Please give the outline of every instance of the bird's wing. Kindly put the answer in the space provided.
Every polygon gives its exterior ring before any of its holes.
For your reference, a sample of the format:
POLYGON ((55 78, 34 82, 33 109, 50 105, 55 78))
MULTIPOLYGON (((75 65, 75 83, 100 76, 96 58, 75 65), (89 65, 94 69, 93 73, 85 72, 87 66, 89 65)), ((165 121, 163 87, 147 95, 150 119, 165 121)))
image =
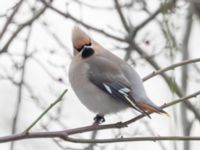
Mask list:
POLYGON ((92 60, 88 62, 89 66, 88 74, 87 75, 89 80, 100 89, 104 92, 108 94, 115 99, 119 100, 125 103, 141 113, 145 114, 145 115, 149 116, 144 110, 139 107, 131 95, 131 85, 130 85, 128 80, 127 79, 120 70, 119 71, 118 65, 111 61, 102 57, 95 57, 95 61, 92 60))

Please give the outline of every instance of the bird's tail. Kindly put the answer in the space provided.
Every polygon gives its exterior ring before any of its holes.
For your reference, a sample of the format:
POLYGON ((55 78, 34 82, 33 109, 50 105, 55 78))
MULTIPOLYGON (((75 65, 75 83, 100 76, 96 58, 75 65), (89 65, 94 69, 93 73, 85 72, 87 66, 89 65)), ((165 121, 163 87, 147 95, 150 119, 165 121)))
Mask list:
POLYGON ((160 114, 164 114, 164 115, 169 117, 169 114, 160 107, 157 106, 153 104, 139 103, 136 104, 142 109, 150 113, 156 112, 156 113, 160 114))
POLYGON ((169 117, 171 116, 165 111, 161 109, 160 112, 166 116, 169 117))

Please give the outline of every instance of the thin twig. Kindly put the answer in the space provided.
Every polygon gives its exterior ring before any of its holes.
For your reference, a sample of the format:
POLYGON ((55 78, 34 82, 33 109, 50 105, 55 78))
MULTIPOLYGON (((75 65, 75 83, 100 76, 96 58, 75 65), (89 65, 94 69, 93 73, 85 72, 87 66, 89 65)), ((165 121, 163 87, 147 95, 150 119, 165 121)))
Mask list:
POLYGON ((6 31, 9 25, 12 21, 14 17, 17 13, 19 9, 22 5, 23 0, 20 0, 15 6, 13 11, 7 20, 5 24, 2 29, 1 33, 0 34, 0 40, 2 38, 6 31))
POLYGON ((116 40, 121 42, 125 42, 125 39, 123 38, 118 37, 114 35, 108 33, 103 30, 96 28, 76 18, 69 13, 70 12, 65 13, 54 7, 49 4, 43 0, 39 0, 43 3, 49 8, 53 11, 66 18, 70 19, 75 22, 80 24, 87 28, 102 34, 108 37, 116 40))
POLYGON ((116 9, 118 13, 122 23, 126 31, 129 32, 129 25, 128 25, 125 17, 123 13, 120 5, 118 1, 119 0, 114 0, 116 9))
POLYGON ((165 68, 157 70, 158 71, 154 71, 150 74, 143 78, 143 81, 145 81, 159 74, 162 74, 164 72, 175 69, 175 68, 180 67, 187 64, 193 63, 200 62, 200 58, 194 58, 196 59, 191 59, 176 63, 165 68))
POLYGON ((175 2, 173 1, 169 2, 164 4, 165 5, 161 4, 161 6, 153 13, 145 20, 137 26, 136 26, 132 35, 131 34, 131 39, 135 37, 139 30, 140 32, 140 28, 141 29, 150 22, 156 17, 164 10, 162 9, 168 9, 164 11, 166 11, 170 9, 172 9, 175 4, 175 2))
POLYGON ((151 21, 159 14, 160 14, 161 10, 161 8, 159 8, 145 20, 140 24, 139 25, 135 27, 133 34, 132 33, 131 38, 135 37, 139 30, 141 29, 151 21))
POLYGON ((3 47, 0 52, 0 54, 7 52, 8 49, 11 43, 24 28, 30 25, 43 14, 44 14, 45 10, 46 12, 47 6, 45 6, 40 10, 31 18, 25 22, 23 24, 19 25, 18 29, 14 32, 7 42, 3 47))
MULTIPOLYGON (((181 102, 185 102, 187 100, 197 96, 200 95, 200 90, 196 92, 187 96, 173 101, 169 103, 165 104, 162 106, 160 107, 162 108, 166 108, 177 104, 181 102)), ((140 115, 132 119, 125 122, 123 123, 129 124, 134 122, 146 116, 143 115, 140 115)))
POLYGON ((187 137, 189 136, 160 136, 158 137, 138 137, 122 138, 105 139, 97 139, 93 140, 89 139, 81 139, 71 138, 69 137, 65 140, 75 143, 86 143, 84 144, 93 143, 114 143, 119 142, 117 143, 122 142, 135 142, 142 141, 140 142, 149 141, 154 141, 152 142, 159 141, 187 141, 189 140, 198 141, 200 140, 200 136, 190 137, 192 136, 187 137))
MULTIPOLYGON (((134 40, 132 44, 131 42, 130 44, 138 53, 139 54, 144 57, 147 62, 149 62, 149 64, 157 70, 160 70, 161 69, 157 62, 152 59, 149 56, 148 58, 148 54, 138 46, 135 42, 134 40)), ((161 74, 161 75, 169 87, 171 87, 173 83, 173 92, 176 94, 178 95, 176 96, 183 97, 183 95, 180 89, 180 88, 176 82, 172 82, 171 78, 166 74, 165 75, 163 71, 161 74)), ((193 112, 193 113, 198 120, 200 121, 200 116, 199 112, 195 109, 189 101, 185 101, 184 103, 191 112, 193 112)))
MULTIPOLYGON (((19 83, 17 84, 18 88, 18 95, 15 109, 14 116, 12 124, 12 134, 15 134, 16 133, 18 120, 21 108, 22 101, 23 89, 24 82, 26 74, 27 64, 28 58, 29 58, 27 54, 28 52, 29 40, 31 36, 32 27, 30 25, 29 30, 27 34, 27 37, 25 41, 25 45, 23 57, 24 57, 23 60, 21 70, 22 70, 21 73, 21 77, 19 83)), ((14 148, 14 142, 12 142, 11 145, 10 150, 13 150, 14 148)))
POLYGON ((30 130, 30 129, 34 128, 33 127, 45 114, 59 102, 60 102, 67 91, 67 90, 68 89, 64 90, 62 94, 51 104, 49 106, 36 120, 32 122, 32 123, 25 131, 27 134, 30 130))
MULTIPOLYGON (((19 140, 34 138, 53 138, 57 137, 62 139, 70 141, 69 136, 70 135, 81 133, 98 130, 108 129, 121 128, 125 127, 129 124, 134 122, 146 116, 142 115, 139 115, 139 116, 124 122, 120 122, 112 124, 102 125, 94 125, 86 126, 78 128, 64 130, 60 131, 44 132, 32 132, 26 133, 28 132, 23 132, 18 134, 1 137, 0 138, 0 143, 2 143, 19 140)), ((195 97, 198 95, 200 95, 200 90, 192 94, 182 98, 169 103, 161 107, 164 108, 169 107, 171 106, 187 100, 191 98, 195 97)), ((188 139, 189 140, 189 137, 187 137, 188 139)), ((197 137, 196 137, 197 139, 199 138, 197 137)), ((184 138, 181 139, 184 140, 184 138)), ((191 141, 192 139, 192 138, 190 139, 191 141)), ((140 138, 142 138, 141 136, 140 138)))

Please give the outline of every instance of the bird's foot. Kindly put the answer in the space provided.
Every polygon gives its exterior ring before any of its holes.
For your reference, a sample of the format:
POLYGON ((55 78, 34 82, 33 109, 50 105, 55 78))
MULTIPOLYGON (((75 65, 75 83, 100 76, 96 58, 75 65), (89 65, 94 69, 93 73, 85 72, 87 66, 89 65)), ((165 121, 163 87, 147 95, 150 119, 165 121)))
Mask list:
POLYGON ((94 118, 94 125, 98 125, 106 121, 105 120, 105 119, 103 115, 97 114, 94 118))

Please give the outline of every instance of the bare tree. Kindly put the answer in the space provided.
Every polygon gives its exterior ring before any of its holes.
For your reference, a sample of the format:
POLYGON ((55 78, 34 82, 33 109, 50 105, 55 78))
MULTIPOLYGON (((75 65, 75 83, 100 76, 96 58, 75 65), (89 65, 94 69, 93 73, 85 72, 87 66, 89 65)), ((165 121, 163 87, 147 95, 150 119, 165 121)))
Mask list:
MULTIPOLYGON (((0 15, 0 89, 6 89, 10 90, 10 84, 17 92, 5 93, 11 95, 14 102, 12 105, 2 102, 3 107, 2 112, 9 106, 12 111, 8 110, 6 114, 0 114, 3 118, 9 114, 13 114, 8 127, 10 130, 9 136, 0 136, 0 143, 10 142, 10 150, 19 149, 16 145, 20 145, 20 142, 16 144, 16 140, 36 138, 52 138, 51 143, 59 149, 106 149, 108 145, 100 145, 97 143, 106 143, 134 141, 158 141, 159 148, 164 150, 170 148, 163 141, 174 141, 174 149, 194 150, 191 140, 200 140, 200 136, 194 136, 196 131, 199 130, 200 117, 199 106, 199 100, 200 66, 200 54, 198 50, 198 44, 200 4, 197 0, 169 0, 164 2, 156 0, 153 2, 145 0, 116 0, 108 1, 98 0, 94 1, 68 0, 63 1, 43 0, 34 1, 26 0, 19 0, 7 5, 3 10, 0 15), (125 61, 137 68, 146 68, 146 70, 152 70, 149 74, 142 79, 145 81, 154 82, 155 85, 151 85, 151 89, 157 89, 162 91, 158 86, 166 87, 167 98, 161 102, 163 108, 168 108, 172 120, 177 122, 171 126, 165 125, 166 130, 173 129, 168 132, 171 136, 158 135, 155 125, 150 124, 155 120, 145 120, 143 115, 136 116, 129 119, 124 119, 123 113, 119 116, 123 118, 120 122, 116 121, 100 125, 88 125, 77 128, 70 122, 72 114, 65 114, 72 109, 70 105, 73 105, 72 99, 77 99, 72 95, 63 90, 70 88, 67 78, 67 66, 69 65, 71 57, 71 48, 70 33, 74 24, 78 24, 89 31, 94 36, 103 41, 106 46, 118 55, 122 54, 125 61), (48 107, 49 100, 53 98, 57 99, 54 103, 48 107), (33 117, 23 112, 36 112, 33 117), (130 134, 124 133, 125 129, 135 131, 130 134), (74 143, 80 143, 67 145, 63 140, 74 143), (133 127, 138 122, 143 126, 133 127), (179 140, 183 141, 183 144, 177 144, 179 140), (33 127, 38 130, 43 131, 32 131, 33 127), (59 127, 60 131, 55 131, 56 127, 59 127), (61 101, 63 97, 65 93, 65 100, 61 101), (106 134, 112 138, 105 138, 106 134), (179 107, 174 107, 180 103, 179 107), (117 128, 118 133, 114 132, 117 128), (42 115, 38 115, 40 111, 42 115), (197 129, 193 128, 197 125, 197 129), (54 106, 53 110, 49 111, 54 106)), ((77 109, 82 106, 76 105, 77 109)), ((145 70, 143 74, 148 74, 145 70)), ((0 92, 2 96, 6 94, 0 92)), ((2 127, 1 131, 6 130, 2 127)))

